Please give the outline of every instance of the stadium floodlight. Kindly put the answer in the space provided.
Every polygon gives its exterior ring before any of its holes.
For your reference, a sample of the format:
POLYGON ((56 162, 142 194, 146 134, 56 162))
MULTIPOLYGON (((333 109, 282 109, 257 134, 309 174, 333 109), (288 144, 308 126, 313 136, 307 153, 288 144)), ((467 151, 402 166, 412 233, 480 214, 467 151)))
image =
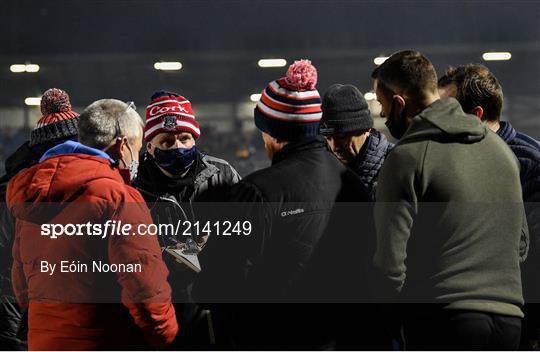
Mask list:
POLYGON ((39 106, 41 102, 41 97, 26 97, 24 101, 27 106, 39 106))
POLYGON ((512 56, 510 52, 484 52, 482 56, 483 60, 488 61, 505 61, 510 60, 512 56))
POLYGON ((250 96, 250 100, 253 102, 258 102, 260 100, 261 96, 261 94, 251 94, 250 96))
POLYGON ((258 62, 258 66, 262 68, 275 67, 282 67, 286 66, 287 62, 285 59, 260 59, 258 62))
POLYGON ((368 101, 372 101, 377 99, 375 98, 377 98, 375 93, 373 92, 366 92, 364 95, 365 100, 368 101))
POLYGON ((180 70, 182 67, 182 63, 180 62, 157 62, 154 64, 154 68, 157 70, 169 71, 180 70))
POLYGON ((38 72, 40 68, 40 66, 36 64, 14 64, 10 66, 10 71, 14 73, 25 73, 23 72, 33 73, 38 72))
POLYGON ((388 58, 389 57, 384 56, 380 56, 375 58, 374 57, 373 61, 375 65, 380 65, 385 62, 388 58))
POLYGON ((26 72, 26 65, 24 64, 14 64, 10 66, 10 71, 14 73, 19 73, 26 72))
POLYGON ((25 66, 26 72, 31 73, 35 73, 39 71, 40 70, 40 66, 36 64, 26 64, 26 68, 25 66))

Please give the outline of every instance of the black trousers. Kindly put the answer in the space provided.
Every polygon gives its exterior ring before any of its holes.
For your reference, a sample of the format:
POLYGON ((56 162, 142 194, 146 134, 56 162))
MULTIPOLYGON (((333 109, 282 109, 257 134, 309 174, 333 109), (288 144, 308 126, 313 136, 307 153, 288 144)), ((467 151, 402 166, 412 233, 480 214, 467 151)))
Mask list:
POLYGON ((426 314, 419 313, 407 314, 404 318, 404 327, 405 349, 411 350, 517 350, 520 341, 521 323, 521 318, 489 313, 457 310, 441 310, 430 311, 426 314))

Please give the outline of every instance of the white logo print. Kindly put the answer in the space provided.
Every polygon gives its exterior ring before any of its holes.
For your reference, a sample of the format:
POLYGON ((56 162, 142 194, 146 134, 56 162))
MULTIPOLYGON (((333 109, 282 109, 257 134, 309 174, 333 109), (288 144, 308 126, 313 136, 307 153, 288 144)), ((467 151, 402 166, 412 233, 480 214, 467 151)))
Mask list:
POLYGON ((304 212, 304 209, 300 208, 297 208, 297 209, 285 211, 281 212, 281 217, 285 217, 287 216, 300 214, 304 212))
POLYGON ((157 105, 153 107, 152 107, 149 112, 150 117, 160 114, 163 114, 169 112, 179 112, 186 113, 187 115, 188 112, 185 107, 181 105, 165 106, 161 106, 157 105))

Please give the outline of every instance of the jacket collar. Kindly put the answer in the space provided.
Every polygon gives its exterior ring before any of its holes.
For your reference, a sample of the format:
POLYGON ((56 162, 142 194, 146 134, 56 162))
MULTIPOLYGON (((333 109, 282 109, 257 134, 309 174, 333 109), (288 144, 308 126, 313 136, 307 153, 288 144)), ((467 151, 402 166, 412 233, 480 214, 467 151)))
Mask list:
POLYGON ((305 137, 299 140, 287 143, 279 152, 274 155, 272 160, 272 164, 275 164, 285 159, 291 155, 295 153, 307 150, 314 149, 323 148, 328 149, 326 142, 322 136, 315 136, 311 137, 305 137))
POLYGON ((189 171, 187 175, 183 178, 177 179, 169 178, 163 174, 150 155, 146 153, 141 164, 136 184, 137 189, 149 196, 156 198, 160 196, 165 196, 168 194, 175 193, 180 189, 182 189, 188 185, 192 186, 196 189, 208 179, 220 172, 217 167, 207 161, 206 155, 199 153, 198 160, 194 165, 195 169, 189 171))
POLYGON ((388 147, 389 143, 387 139, 383 134, 373 128, 361 149, 359 153, 352 161, 350 167, 356 169, 362 167, 363 163, 366 162, 366 158, 371 155, 377 155, 381 150, 385 151, 388 147))
POLYGON ((211 164, 206 160, 205 155, 201 154, 200 159, 204 166, 204 168, 197 174, 194 182, 196 186, 197 186, 201 184, 214 175, 220 172, 219 171, 219 170, 216 166, 211 164))
POLYGON ((102 151, 91 147, 86 146, 80 143, 70 140, 66 141, 57 145, 46 151, 43 155, 39 160, 40 163, 50 158, 61 155, 68 154, 81 154, 100 157, 106 159, 112 164, 116 163, 109 155, 102 151))
POLYGON ((517 132, 516 131, 509 122, 505 121, 500 121, 500 127, 497 133, 504 141, 508 143, 509 142, 513 140, 516 136, 517 132))

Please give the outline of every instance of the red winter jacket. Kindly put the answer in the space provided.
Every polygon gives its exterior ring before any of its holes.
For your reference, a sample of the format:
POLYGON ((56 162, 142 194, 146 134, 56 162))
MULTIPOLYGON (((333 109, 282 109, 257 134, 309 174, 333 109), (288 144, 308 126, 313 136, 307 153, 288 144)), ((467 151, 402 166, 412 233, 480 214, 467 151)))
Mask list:
POLYGON ((18 174, 9 182, 7 197, 8 206, 17 219, 13 256, 12 281, 18 301, 29 308, 29 350, 83 350, 158 347, 171 343, 178 331, 174 308, 171 303, 171 290, 167 281, 168 271, 162 259, 157 237, 139 234, 98 236, 62 234, 55 239, 42 234, 42 224, 103 224, 110 220, 132 225, 135 230, 138 224, 152 224, 151 217, 140 193, 125 183, 118 169, 112 166, 111 160, 105 153, 74 142, 69 142, 49 150, 38 164, 18 174), (94 272, 94 262, 104 264, 141 264, 141 272, 94 272), (87 269, 76 272, 61 272, 61 261, 65 263, 87 263, 87 269), (54 273, 45 270, 44 262, 56 265, 54 273))

